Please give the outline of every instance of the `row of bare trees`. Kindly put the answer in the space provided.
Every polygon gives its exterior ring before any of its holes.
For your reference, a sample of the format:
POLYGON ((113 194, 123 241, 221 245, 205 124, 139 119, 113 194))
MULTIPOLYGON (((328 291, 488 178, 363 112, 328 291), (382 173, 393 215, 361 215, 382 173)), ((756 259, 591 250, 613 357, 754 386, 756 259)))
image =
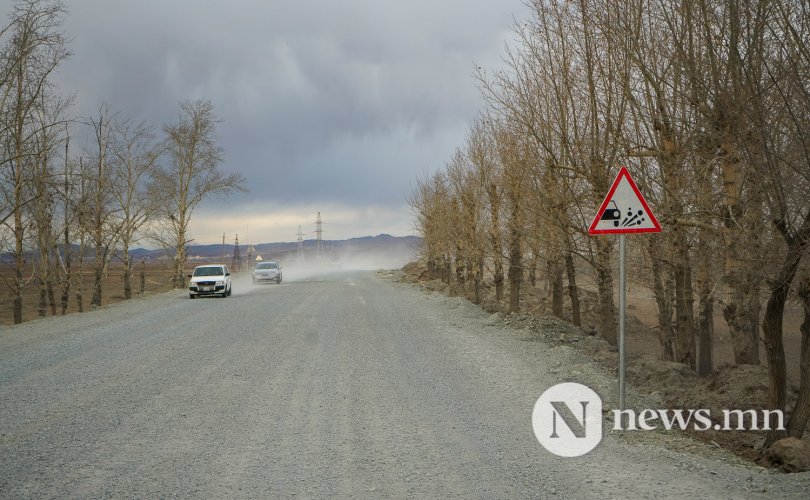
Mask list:
POLYGON ((183 287, 189 221, 194 210, 207 195, 244 189, 241 175, 221 173, 222 150, 217 143, 216 128, 217 120, 210 101, 182 101, 177 122, 162 125, 163 138, 158 136, 154 127, 110 111, 105 103, 93 117, 81 119, 70 116, 71 101, 61 96, 53 81, 54 70, 70 55, 61 25, 67 11, 61 1, 21 0, 13 5, 8 24, 0 32, 0 243, 1 274, 9 291, 15 324, 22 321, 24 288, 36 285, 39 290, 38 315, 65 313, 73 297, 80 311, 85 309, 81 277, 87 269, 94 275, 90 304, 98 307, 102 302, 102 283, 112 259, 119 259, 123 265, 124 298, 131 299, 133 259, 128 251, 146 236, 174 253, 174 283, 183 287), (70 136, 83 138, 87 144, 72 154, 70 136))
MULTIPOLYGON (((494 285, 497 307, 518 312, 526 269, 531 283, 538 271, 549 285, 552 313, 562 318, 566 287, 574 324, 582 321, 580 280, 584 277, 595 282, 598 331, 615 344, 614 241, 611 237, 587 237, 586 230, 620 165, 627 165, 665 228, 661 235, 632 237, 634 253, 645 257, 634 263, 636 281, 652 290, 657 305, 662 359, 685 363, 704 376, 712 371, 713 315, 718 306, 731 334, 737 364, 760 364, 762 342, 770 374, 770 408, 783 410, 786 403, 786 373, 782 323, 785 304, 801 283, 810 283, 810 273, 806 261, 810 230, 810 5, 792 0, 532 0, 530 20, 515 26, 518 43, 505 54, 506 70, 478 75, 486 108, 444 170, 416 183, 411 199, 430 272, 480 300, 482 283, 494 285)), ((810 339, 803 327, 800 398, 789 423, 791 434, 800 435, 810 418, 810 339)))

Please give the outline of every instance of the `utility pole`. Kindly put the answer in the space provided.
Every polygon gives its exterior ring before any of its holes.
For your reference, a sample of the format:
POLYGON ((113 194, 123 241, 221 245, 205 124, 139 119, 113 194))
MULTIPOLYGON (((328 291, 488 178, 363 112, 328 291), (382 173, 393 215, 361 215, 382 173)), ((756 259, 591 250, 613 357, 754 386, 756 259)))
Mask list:
POLYGON ((224 233, 223 232, 222 239, 222 252, 223 252, 222 256, 226 258, 227 254, 225 243, 226 234, 224 233))
POLYGON ((232 262, 232 267, 234 270, 241 271, 242 265, 242 261, 240 253, 238 237, 237 233, 235 240, 234 250, 232 262))
POLYGON ((322 238, 322 226, 321 213, 317 211, 316 228, 316 258, 320 261, 324 256, 324 250, 322 238))
POLYGON ((300 224, 298 228, 297 241, 297 257, 296 259, 297 263, 302 263, 304 258, 303 247, 303 237, 302 228, 300 224))

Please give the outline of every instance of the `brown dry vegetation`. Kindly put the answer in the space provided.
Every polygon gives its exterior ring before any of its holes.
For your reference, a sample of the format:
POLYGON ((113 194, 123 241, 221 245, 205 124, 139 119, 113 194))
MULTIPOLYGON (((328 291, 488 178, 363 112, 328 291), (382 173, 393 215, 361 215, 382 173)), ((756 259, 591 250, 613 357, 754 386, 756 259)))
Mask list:
MULTIPOLYGON (((141 270, 144 275, 144 291, 146 295, 164 292, 172 290, 172 278, 174 271, 170 263, 151 263, 143 267, 136 265, 133 271, 133 300, 140 296, 141 270)), ((102 293, 102 306, 125 300, 123 286, 123 267, 119 264, 111 264, 103 280, 102 293)), ((35 282, 31 282, 23 290, 23 321, 29 321, 38 318, 39 291, 35 282)), ((82 276, 84 311, 91 310, 90 301, 95 277, 93 269, 87 267, 82 276)), ((8 294, 4 294, 0 299, 0 325, 13 325, 12 302, 8 294)), ((78 281, 74 275, 67 314, 79 312, 75 293, 78 288, 78 281)), ((0 273, 0 278, 8 280, 12 278, 13 273, 7 269, 0 273)), ((57 293, 57 315, 60 310, 58 292, 57 293)), ((49 306, 47 314, 51 315, 49 306)), ((27 275, 32 275, 29 269, 27 275)), ((194 268, 190 265, 189 270, 194 268)))
MULTIPOLYGON (((629 277, 648 291, 656 307, 639 312, 639 317, 655 319, 659 359, 682 364, 698 376, 710 378, 729 356, 729 339, 734 365, 767 365, 768 409, 791 413, 786 429, 769 432, 766 445, 788 436, 799 438, 810 421, 810 212, 807 195, 810 184, 810 151, 808 147, 810 10, 794 1, 770 0, 614 2, 583 0, 575 2, 530 2, 530 20, 515 26, 516 42, 503 56, 508 68, 491 74, 482 69, 478 75, 485 108, 443 170, 417 181, 410 200, 424 244, 428 275, 486 305, 487 286, 494 286, 495 310, 506 312, 541 310, 562 319, 569 299, 572 323, 590 328, 616 347, 616 291, 618 282, 616 237, 590 235, 588 229, 607 193, 618 167, 627 167, 661 223, 661 234, 627 237, 629 277), (539 278, 550 284, 550 307, 528 290, 539 278), (790 408, 790 381, 798 378, 799 396, 790 408), (804 315, 799 328, 793 304, 801 299, 804 315)), ((630 223, 634 202, 627 201, 623 229, 630 223)))

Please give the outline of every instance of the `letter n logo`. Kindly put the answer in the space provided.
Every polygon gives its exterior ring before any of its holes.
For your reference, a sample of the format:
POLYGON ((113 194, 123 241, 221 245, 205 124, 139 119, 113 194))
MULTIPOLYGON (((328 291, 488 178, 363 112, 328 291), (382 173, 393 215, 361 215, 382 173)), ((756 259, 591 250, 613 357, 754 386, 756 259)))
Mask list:
POLYGON ((563 457, 572 457, 584 455, 596 447, 602 438, 602 402, 600 397, 589 387, 576 383, 562 383, 551 387, 542 394, 535 404, 532 419, 533 430, 539 442, 550 452, 563 457))

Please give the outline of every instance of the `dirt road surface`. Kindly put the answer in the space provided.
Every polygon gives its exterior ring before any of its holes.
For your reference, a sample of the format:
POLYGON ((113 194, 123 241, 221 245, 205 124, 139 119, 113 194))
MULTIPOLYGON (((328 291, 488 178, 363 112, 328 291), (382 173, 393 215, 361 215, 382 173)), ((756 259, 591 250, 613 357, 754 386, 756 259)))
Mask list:
POLYGON ((523 342, 487 321, 488 315, 463 301, 443 298, 364 272, 344 271, 297 279, 290 271, 281 285, 251 286, 245 276, 235 282, 233 297, 192 300, 180 291, 118 304, 89 313, 41 320, 0 329, 0 497, 89 497, 320 498, 351 497, 566 498, 671 497, 736 498, 807 497, 810 476, 776 474, 729 460, 665 449, 656 439, 630 440, 609 431, 596 450, 580 458, 559 458, 545 450, 534 437, 531 424, 532 406, 545 388, 567 379, 588 383, 586 370, 567 372, 565 366, 550 369, 549 347, 537 342, 523 342))

